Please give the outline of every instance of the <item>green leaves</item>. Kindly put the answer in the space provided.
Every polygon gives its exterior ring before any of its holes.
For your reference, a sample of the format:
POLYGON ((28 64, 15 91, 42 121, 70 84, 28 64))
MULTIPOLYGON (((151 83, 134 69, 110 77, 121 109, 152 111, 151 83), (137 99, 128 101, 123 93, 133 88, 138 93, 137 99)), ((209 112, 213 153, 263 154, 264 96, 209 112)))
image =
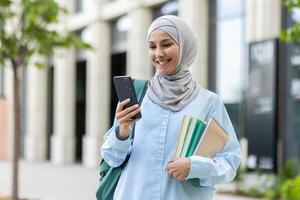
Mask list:
POLYGON ((1 0, 0 3, 0 7, 9 7, 12 2, 11 0, 1 0))
MULTIPOLYGON (((290 42, 299 42, 300 40, 300 24, 299 22, 295 22, 293 25, 285 30, 281 31, 279 38, 283 41, 290 42)), ((284 3, 290 13, 294 12, 297 8, 299 11, 300 7, 300 0, 285 0, 284 3)))
MULTIPOLYGON (((53 28, 58 24, 60 16, 67 13, 66 9, 59 6, 55 0, 20 0, 20 4, 14 6, 20 6, 20 13, 15 13, 11 6, 17 2, 9 0, 0 0, 0 64, 7 60, 17 64, 18 66, 25 65, 32 55, 37 54, 44 56, 49 56, 53 54, 55 48, 68 48, 70 47, 88 49, 92 49, 91 45, 83 41, 74 34, 66 31, 60 32, 53 28), (13 25, 16 30, 8 32, 7 28, 7 24, 11 23, 10 18, 14 18, 17 23, 13 25)), ((37 66, 43 68, 42 64, 37 64, 37 66)))
POLYGON ((300 38, 300 23, 295 23, 293 26, 287 29, 282 31, 280 34, 280 39, 284 41, 291 42, 299 42, 300 38))
POLYGON ((282 200, 299 200, 300 198, 300 175, 294 178, 295 179, 285 181, 280 188, 280 191, 282 200))
POLYGON ((292 12, 294 8, 300 7, 300 0, 285 0, 284 3, 287 8, 288 8, 289 12, 292 12))
POLYGON ((28 26, 33 25, 47 25, 49 24, 58 22, 59 13, 60 14, 64 14, 66 13, 66 9, 59 6, 55 1, 51 0, 22 0, 23 13, 23 17, 25 18, 24 22, 26 22, 28 26))

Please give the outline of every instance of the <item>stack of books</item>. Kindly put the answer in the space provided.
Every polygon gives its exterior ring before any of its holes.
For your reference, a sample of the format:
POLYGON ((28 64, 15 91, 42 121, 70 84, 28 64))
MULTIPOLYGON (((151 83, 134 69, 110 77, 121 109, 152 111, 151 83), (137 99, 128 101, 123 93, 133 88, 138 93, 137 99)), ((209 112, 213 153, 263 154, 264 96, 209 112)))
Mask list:
MULTIPOLYGON (((210 158, 213 157, 223 149, 228 139, 228 135, 225 131, 214 118, 210 118, 207 122, 203 121, 202 120, 191 116, 185 115, 183 119, 176 149, 176 157, 188 157, 194 155, 196 155, 210 158)), ((191 184, 198 187, 200 186, 200 181, 197 177, 193 179, 187 179, 191 184)))

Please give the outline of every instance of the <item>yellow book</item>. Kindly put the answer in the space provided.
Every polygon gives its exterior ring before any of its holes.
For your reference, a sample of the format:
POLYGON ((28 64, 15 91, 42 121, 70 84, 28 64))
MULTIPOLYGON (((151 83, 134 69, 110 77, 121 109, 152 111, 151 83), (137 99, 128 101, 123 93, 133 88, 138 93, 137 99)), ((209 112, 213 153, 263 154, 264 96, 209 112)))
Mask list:
POLYGON ((180 132, 178 137, 178 141, 176 149, 176 157, 179 157, 184 144, 185 139, 186 137, 186 133, 190 124, 190 117, 186 115, 183 118, 183 119, 180 132))
POLYGON ((185 140, 180 154, 181 157, 186 157, 187 151, 192 139, 193 139, 192 137, 195 127, 197 123, 197 118, 189 117, 189 119, 191 122, 191 123, 188 130, 187 131, 185 140))

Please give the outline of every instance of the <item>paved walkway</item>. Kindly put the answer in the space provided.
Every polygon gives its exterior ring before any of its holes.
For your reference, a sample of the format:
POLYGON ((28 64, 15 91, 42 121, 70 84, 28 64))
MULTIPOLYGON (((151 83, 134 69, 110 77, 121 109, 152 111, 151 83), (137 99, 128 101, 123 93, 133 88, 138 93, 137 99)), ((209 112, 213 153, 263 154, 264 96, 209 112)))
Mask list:
MULTIPOLYGON (((95 200, 95 192, 99 176, 97 170, 84 168, 82 165, 58 166, 48 163, 50 162, 37 163, 33 163, 21 161, 20 164, 20 197, 32 200, 95 200)), ((11 191, 11 162, 5 161, 0 161, 0 196, 7 196, 11 191)), ((250 200, 250 199, 217 194, 213 200, 250 200)))

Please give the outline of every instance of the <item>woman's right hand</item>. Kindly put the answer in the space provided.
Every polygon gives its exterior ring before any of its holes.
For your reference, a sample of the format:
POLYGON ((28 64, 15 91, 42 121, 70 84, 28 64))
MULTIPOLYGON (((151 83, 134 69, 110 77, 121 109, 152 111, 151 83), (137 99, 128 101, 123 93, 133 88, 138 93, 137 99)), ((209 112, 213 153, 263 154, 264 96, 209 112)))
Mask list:
POLYGON ((139 106, 140 105, 136 104, 125 109, 124 108, 130 101, 130 99, 127 99, 123 101, 118 103, 116 110, 116 118, 119 124, 119 139, 123 140, 127 139, 131 131, 131 125, 137 121, 139 119, 132 119, 132 117, 141 111, 139 106))

